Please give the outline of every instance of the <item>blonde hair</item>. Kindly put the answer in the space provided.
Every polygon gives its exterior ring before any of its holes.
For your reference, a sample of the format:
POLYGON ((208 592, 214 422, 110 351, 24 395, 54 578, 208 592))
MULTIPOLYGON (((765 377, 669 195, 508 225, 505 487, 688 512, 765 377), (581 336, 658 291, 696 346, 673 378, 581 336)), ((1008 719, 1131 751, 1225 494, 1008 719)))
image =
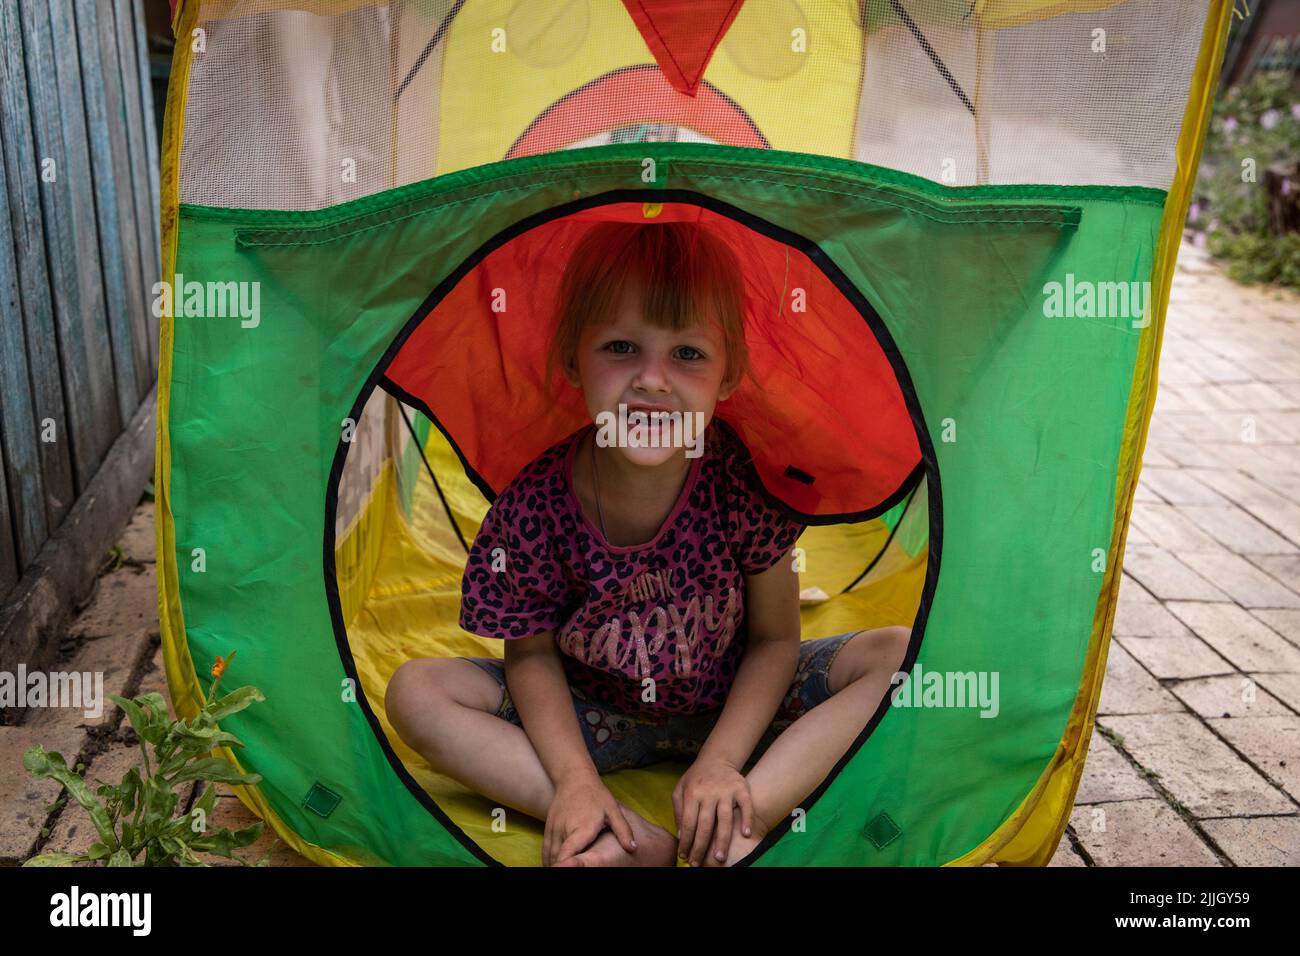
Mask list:
POLYGON ((641 289, 643 318, 655 327, 677 331, 712 321, 722 332, 726 362, 723 385, 740 381, 743 375, 753 379, 744 332, 744 295, 739 264, 725 242, 698 224, 679 222, 651 223, 603 222, 591 227, 576 245, 563 273, 556 305, 558 320, 547 356, 546 389, 551 396, 559 371, 575 366, 579 341, 588 324, 610 320, 630 288, 641 289))

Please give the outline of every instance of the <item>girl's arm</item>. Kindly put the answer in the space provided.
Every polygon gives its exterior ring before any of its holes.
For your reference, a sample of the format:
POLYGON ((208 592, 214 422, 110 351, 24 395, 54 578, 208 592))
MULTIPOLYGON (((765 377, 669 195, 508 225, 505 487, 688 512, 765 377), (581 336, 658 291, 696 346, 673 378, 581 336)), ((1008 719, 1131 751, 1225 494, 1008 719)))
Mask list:
POLYGON ((554 639, 554 631, 548 631, 538 635, 505 641, 504 657, 507 685, 528 737, 553 784, 557 789, 566 779, 599 778, 574 712, 571 694, 554 639))
POLYGON ((696 760, 720 759, 738 769, 746 762, 775 715, 792 682, 798 664, 800 644, 799 577, 790 560, 782 559, 770 568, 756 575, 745 575, 748 634, 747 647, 719 718, 696 760))
POLYGON ((572 697, 551 630, 539 635, 507 641, 505 651, 507 684, 528 737, 555 789, 546 814, 543 844, 543 865, 552 866, 589 847, 608 824, 625 851, 633 854, 637 847, 632 829, 612 793, 604 786, 588 751, 572 703, 572 697))

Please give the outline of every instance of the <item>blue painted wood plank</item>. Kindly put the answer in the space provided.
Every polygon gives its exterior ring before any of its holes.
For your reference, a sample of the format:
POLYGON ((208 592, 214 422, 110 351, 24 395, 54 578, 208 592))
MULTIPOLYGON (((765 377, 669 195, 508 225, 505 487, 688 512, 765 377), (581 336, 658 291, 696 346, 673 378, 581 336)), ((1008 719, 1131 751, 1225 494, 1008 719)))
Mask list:
MULTIPOLYGON (((150 224, 153 241, 151 248, 154 257, 145 264, 152 267, 145 270, 146 291, 150 289, 161 273, 160 216, 160 158, 157 128, 144 0, 132 0, 136 29, 136 50, 140 71, 141 98, 149 183, 150 224)), ((160 322, 151 312, 145 313, 149 332, 150 357, 155 379, 158 366, 160 322)))
POLYGON ((62 364, 77 493, 86 487, 121 429, 122 421, 118 411, 100 273, 95 216, 89 188, 90 176, 78 66, 75 57, 68 63, 64 36, 56 53, 48 6, 40 3, 20 3, 23 45, 38 167, 27 174, 38 176, 45 227, 46 248, 62 364))
MULTIPOLYGON (((149 153, 146 138, 146 122, 140 85, 141 70, 137 52, 138 40, 134 5, 128 0, 112 4, 116 17, 118 51, 124 104, 126 113, 134 206, 139 248, 138 262, 146 289, 150 289, 157 280, 159 255, 153 224, 155 220, 151 198, 149 168, 156 163, 155 156, 149 153)), ((145 345, 147 355, 149 342, 146 325, 145 345)))
MULTIPOLYGON (((79 0, 75 12, 75 31, 80 57, 96 211, 100 240, 100 257, 117 386, 118 410, 123 421, 129 421, 150 386, 147 332, 139 304, 144 301, 135 235, 133 208, 129 193, 130 183, 129 166, 115 59, 101 58, 101 41, 94 0, 79 0)), ((73 8, 69 0, 49 0, 56 35, 72 30, 73 8)))
MULTIPOLYGON (((21 311, 16 263, 9 242, 0 241, 0 397, 0 446, 3 450, 4 483, 8 486, 9 515, 1 532, 11 534, 18 573, 31 563, 48 535, 41 473, 37 451, 37 426, 31 400, 26 346, 21 311)), ((9 224, 8 191, 4 166, 0 163, 0 223, 9 224)))
POLYGON ((11 592, 19 577, 10 516, 5 478, 4 450, 0 447, 0 603, 11 592))
POLYGON ((21 320, 25 333, 32 406, 37 420, 52 422, 57 441, 38 444, 45 498, 46 526, 57 528, 74 503, 70 434, 65 407, 56 328, 47 269, 39 185, 24 66, 21 29, 15 4, 0 2, 0 161, 4 164, 7 182, 8 217, 0 220, 10 228, 3 241, 11 241, 17 270, 21 320))

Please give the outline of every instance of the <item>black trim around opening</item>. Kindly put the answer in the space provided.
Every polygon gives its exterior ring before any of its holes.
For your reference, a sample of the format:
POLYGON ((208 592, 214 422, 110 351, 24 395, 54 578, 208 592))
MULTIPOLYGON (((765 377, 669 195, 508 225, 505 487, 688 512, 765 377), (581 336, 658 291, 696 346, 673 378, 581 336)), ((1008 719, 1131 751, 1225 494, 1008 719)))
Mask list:
MULTIPOLYGON (((936 456, 909 372, 879 313, 818 245, 803 237, 711 196, 691 190, 664 188, 618 189, 577 199, 523 218, 486 241, 436 286, 388 347, 362 386, 348 418, 357 422, 374 389, 387 380, 384 373, 411 335, 461 280, 495 250, 539 225, 591 208, 623 202, 643 202, 647 200, 694 205, 731 219, 758 233, 802 252, 826 275, 866 321, 878 345, 888 359, 907 406, 922 453, 922 461, 877 514, 900 502, 923 471, 927 480, 929 500, 929 546, 925 584, 900 672, 910 673, 919 651, 938 580, 942 540, 942 498, 936 456)), ((333 460, 326 490, 323 541, 324 584, 335 638, 346 675, 361 687, 360 678, 342 619, 334 551, 339 486, 351 442, 341 439, 333 460)), ((473 856, 489 866, 504 866, 459 828, 415 780, 393 750, 364 692, 356 700, 396 775, 416 799, 473 856)), ((885 695, 863 729, 825 778, 800 805, 805 812, 811 810, 879 724, 889 706, 890 694, 885 695)), ((734 866, 750 866, 791 828, 789 815, 734 866)), ((489 499, 490 488, 456 449, 468 476, 489 499)), ((833 516, 805 516, 820 520, 807 523, 844 523, 833 516)))

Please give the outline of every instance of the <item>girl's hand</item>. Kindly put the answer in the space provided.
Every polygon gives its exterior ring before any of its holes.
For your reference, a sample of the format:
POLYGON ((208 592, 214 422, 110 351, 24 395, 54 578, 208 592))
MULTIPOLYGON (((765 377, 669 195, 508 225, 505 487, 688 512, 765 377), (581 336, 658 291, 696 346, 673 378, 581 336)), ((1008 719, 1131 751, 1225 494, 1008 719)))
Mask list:
POLYGON ((567 778, 559 782, 545 821, 543 852, 543 866, 550 866, 589 847, 607 824, 624 849, 629 853, 635 852, 637 846, 631 828, 612 793, 604 786, 598 775, 584 775, 577 779, 567 778))
POLYGON ((710 852, 718 863, 725 861, 732 837, 734 807, 740 808, 742 833, 749 835, 752 831, 753 804, 748 782, 736 767, 719 758, 698 758, 679 780, 672 794, 679 838, 678 857, 689 860, 692 866, 702 866, 705 852, 710 852))

